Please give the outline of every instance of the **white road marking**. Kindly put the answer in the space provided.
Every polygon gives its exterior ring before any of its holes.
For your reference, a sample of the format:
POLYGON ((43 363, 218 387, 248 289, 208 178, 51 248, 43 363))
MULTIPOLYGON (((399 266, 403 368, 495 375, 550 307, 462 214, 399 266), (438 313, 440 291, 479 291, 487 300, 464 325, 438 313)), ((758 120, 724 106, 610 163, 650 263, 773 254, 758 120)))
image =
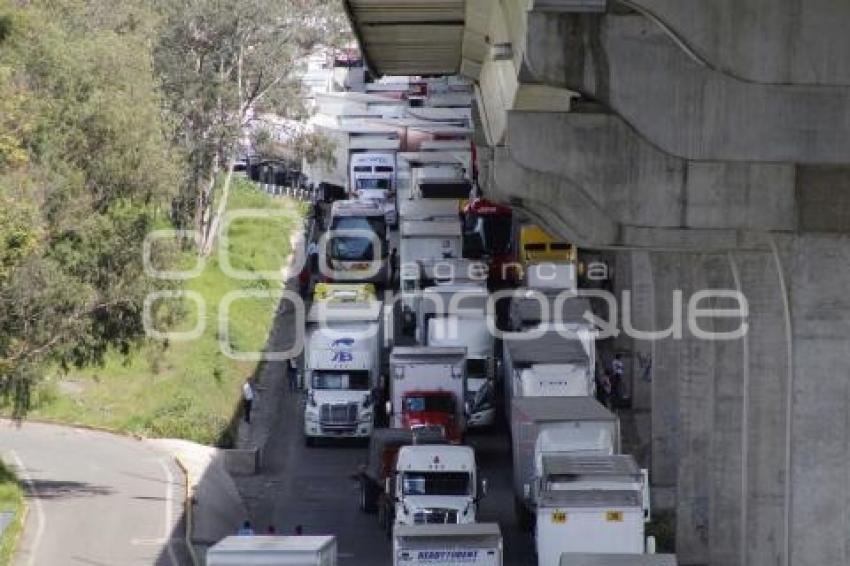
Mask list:
POLYGON ((36 518, 36 531, 30 546, 29 558, 27 562, 28 566, 34 566, 36 563, 35 558, 37 549, 39 548, 41 539, 45 530, 45 518, 39 494, 29 473, 16 452, 13 449, 10 453, 16 467, 21 480, 28 489, 29 496, 27 498, 28 502, 31 502, 36 518))
POLYGON ((166 485, 165 508, 165 520, 163 541, 166 542, 167 549, 171 562, 173 566, 180 566, 177 559, 171 540, 171 533, 173 526, 173 492, 174 476, 166 463, 161 460, 156 460, 164 471, 167 479, 166 485))

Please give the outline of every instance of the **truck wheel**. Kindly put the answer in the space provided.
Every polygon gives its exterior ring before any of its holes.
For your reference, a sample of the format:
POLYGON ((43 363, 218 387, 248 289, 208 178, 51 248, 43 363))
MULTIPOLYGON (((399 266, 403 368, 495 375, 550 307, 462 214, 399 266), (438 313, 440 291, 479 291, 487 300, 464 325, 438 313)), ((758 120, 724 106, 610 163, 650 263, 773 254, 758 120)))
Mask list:
POLYGON ((375 488, 372 483, 365 478, 361 477, 360 482, 360 510, 369 514, 373 514, 377 512, 377 506, 375 488))

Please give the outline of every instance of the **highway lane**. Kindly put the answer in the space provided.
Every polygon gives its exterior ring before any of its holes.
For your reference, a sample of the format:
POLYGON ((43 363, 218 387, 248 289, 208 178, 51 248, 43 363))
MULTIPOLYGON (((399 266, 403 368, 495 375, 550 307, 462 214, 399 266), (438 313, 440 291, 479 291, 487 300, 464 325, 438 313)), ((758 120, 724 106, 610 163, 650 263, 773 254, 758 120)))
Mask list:
MULTIPOLYGON (((264 468, 258 476, 235 478, 258 532, 264 530, 271 524, 281 533, 292 533, 296 525, 302 525, 305 534, 335 534, 338 538, 341 566, 378 566, 391 564, 390 542, 379 528, 375 516, 360 513, 358 506, 358 488, 354 475, 359 464, 365 463, 367 455, 365 445, 339 442, 325 444, 312 448, 305 447, 301 433, 300 395, 289 395, 285 398, 272 436, 266 448, 264 468)), ((469 442, 475 448, 482 476, 488 478, 490 492, 481 504, 480 521, 499 522, 505 539, 506 565, 522 566, 535 564, 531 534, 519 531, 514 518, 510 449, 505 431, 496 431, 488 434, 470 435, 469 442)))
POLYGON ((0 457, 16 470, 26 489, 29 508, 24 532, 13 564, 17 566, 132 565, 180 566, 191 563, 184 542, 182 512, 185 492, 183 475, 169 456, 140 441, 125 437, 75 428, 25 422, 21 427, 0 419, 0 457))

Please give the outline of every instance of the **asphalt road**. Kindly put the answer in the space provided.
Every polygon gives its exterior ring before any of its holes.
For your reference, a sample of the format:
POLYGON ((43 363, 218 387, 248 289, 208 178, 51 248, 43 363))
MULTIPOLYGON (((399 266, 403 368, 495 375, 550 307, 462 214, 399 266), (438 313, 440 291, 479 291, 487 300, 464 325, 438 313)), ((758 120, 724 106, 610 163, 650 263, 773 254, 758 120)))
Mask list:
POLYGON ((0 457, 15 469, 26 488, 29 508, 24 532, 13 564, 17 566, 120 565, 138 565, 174 566, 191 564, 184 542, 184 532, 181 522, 184 497, 184 477, 170 457, 141 442, 129 438, 75 428, 29 423, 19 428, 8 421, 0 420, 0 457))
MULTIPOLYGON (((265 452, 264 468, 259 475, 235 478, 257 530, 262 531, 272 524, 279 533, 291 534, 296 525, 302 525, 305 534, 335 534, 338 540, 341 566, 378 566, 391 564, 390 542, 378 527, 376 517, 360 513, 358 506, 358 488, 354 475, 359 464, 366 462, 366 446, 343 442, 328 443, 312 448, 305 447, 301 433, 300 396, 289 394, 280 408, 278 421, 265 452)), ((469 442, 474 447, 482 476, 488 479, 489 493, 480 506, 479 521, 496 522, 500 524, 505 542, 505 564, 512 566, 536 565, 531 534, 520 532, 514 520, 510 450, 505 432, 493 432, 480 435, 470 435, 469 442)))

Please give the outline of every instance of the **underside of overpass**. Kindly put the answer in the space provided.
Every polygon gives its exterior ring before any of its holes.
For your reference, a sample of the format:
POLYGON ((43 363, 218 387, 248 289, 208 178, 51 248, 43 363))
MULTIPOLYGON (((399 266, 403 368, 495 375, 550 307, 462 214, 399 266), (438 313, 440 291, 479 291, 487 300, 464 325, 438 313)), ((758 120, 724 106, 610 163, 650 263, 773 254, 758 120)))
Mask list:
POLYGON ((619 287, 633 291, 630 302, 634 327, 665 330, 670 324, 676 289, 686 297, 703 288, 739 289, 749 301, 749 333, 738 341, 710 342, 690 336, 651 341, 623 340, 620 346, 651 362, 651 380, 637 385, 635 400, 651 413, 649 462, 658 503, 675 509, 679 563, 725 566, 822 565, 850 564, 850 426, 845 352, 850 351, 850 96, 850 3, 833 0, 347 0, 348 10, 370 67, 377 74, 462 74, 475 81, 481 142, 481 183, 486 194, 522 208, 545 227, 585 247, 611 250, 616 254, 619 287))

